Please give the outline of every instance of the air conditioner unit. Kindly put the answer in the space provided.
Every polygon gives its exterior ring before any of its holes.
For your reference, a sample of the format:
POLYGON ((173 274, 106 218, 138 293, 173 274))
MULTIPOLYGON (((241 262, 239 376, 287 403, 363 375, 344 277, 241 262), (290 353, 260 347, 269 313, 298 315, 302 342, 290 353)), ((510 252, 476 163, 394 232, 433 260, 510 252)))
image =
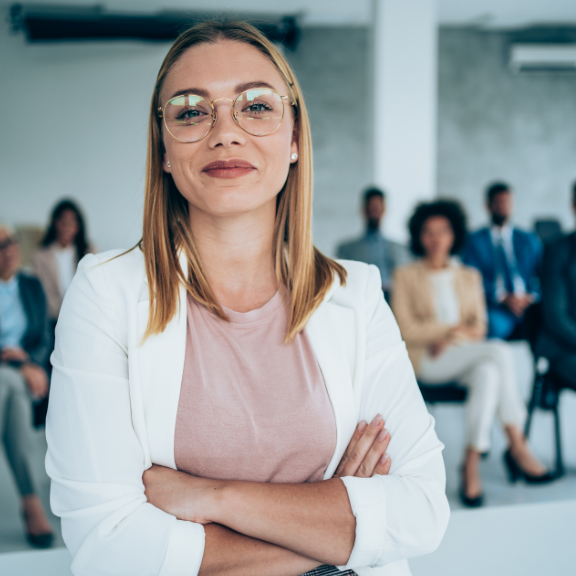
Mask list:
POLYGON ((537 44, 512 44, 510 52, 510 68, 515 72, 576 72, 576 44, 537 44))

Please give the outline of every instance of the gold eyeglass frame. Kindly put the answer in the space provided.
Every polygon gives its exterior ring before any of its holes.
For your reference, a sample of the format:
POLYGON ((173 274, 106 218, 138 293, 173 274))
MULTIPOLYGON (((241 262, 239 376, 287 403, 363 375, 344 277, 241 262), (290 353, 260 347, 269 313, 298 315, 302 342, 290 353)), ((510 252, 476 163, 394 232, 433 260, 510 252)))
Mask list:
POLYGON ((214 105, 216 102, 224 100, 232 102, 231 111, 231 115, 236 124, 247 133, 253 136, 262 137, 272 134, 278 130, 282 123, 285 112, 284 99, 288 100, 291 106, 296 106, 296 103, 291 101, 290 97, 281 95, 275 90, 267 87, 266 90, 276 93, 282 102, 282 116, 278 125, 274 130, 268 133, 259 135, 253 134, 243 127, 237 118, 235 106, 236 102, 241 96, 256 88, 250 88, 237 95, 236 99, 222 98, 218 98, 211 102, 202 96, 190 93, 177 95, 171 98, 161 107, 158 108, 158 117, 162 119, 165 127, 170 135, 177 140, 184 143, 196 143, 201 141, 206 138, 216 124, 217 118, 217 114, 214 105), (165 110, 168 105, 173 99, 183 97, 193 96, 201 98, 210 104, 212 111, 212 121, 206 133, 202 138, 190 142, 179 139, 171 132, 167 124, 166 119, 165 110))

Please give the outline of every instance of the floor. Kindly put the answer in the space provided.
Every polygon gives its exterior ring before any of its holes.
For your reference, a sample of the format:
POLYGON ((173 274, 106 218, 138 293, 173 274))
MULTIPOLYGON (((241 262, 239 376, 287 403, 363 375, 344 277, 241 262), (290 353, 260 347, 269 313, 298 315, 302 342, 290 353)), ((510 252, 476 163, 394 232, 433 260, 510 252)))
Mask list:
MULTIPOLYGON (((540 487, 521 484, 511 485, 507 480, 501 458, 504 450, 504 437, 497 427, 493 434, 493 445, 489 457, 481 464, 486 494, 486 507, 572 499, 576 498, 576 414, 576 394, 565 392, 561 400, 561 419, 566 475, 561 479, 547 486, 540 487)), ((461 406, 439 405, 430 409, 436 419, 438 436, 446 445, 444 453, 447 472, 447 492, 452 508, 457 509, 461 507, 458 498, 458 472, 463 452, 464 411, 461 406)), ((0 553, 30 549, 24 537, 15 485, 6 465, 4 454, 0 454, 0 553)), ((551 416, 537 412, 530 437, 535 451, 547 465, 552 465, 554 440, 551 416)), ((523 394, 527 399, 532 381, 530 352, 522 343, 514 344, 515 363, 517 367, 519 386, 523 394)), ((43 465, 46 444, 43 433, 36 432, 36 473, 41 489, 41 499, 49 510, 49 483, 43 465)), ((58 519, 51 515, 51 520, 58 533, 55 546, 63 546, 58 519)))

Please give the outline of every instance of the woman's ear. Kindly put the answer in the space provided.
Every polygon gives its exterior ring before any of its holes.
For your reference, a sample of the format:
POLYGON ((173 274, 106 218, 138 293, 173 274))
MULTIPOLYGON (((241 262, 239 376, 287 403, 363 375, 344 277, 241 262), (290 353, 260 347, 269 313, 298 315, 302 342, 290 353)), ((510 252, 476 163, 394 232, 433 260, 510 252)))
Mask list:
POLYGON ((171 166, 166 153, 164 153, 163 166, 163 170, 168 173, 171 173, 171 166))
POLYGON ((297 160, 299 152, 298 139, 299 141, 299 132, 298 127, 295 122, 292 134, 292 140, 290 148, 291 163, 295 163, 297 160))

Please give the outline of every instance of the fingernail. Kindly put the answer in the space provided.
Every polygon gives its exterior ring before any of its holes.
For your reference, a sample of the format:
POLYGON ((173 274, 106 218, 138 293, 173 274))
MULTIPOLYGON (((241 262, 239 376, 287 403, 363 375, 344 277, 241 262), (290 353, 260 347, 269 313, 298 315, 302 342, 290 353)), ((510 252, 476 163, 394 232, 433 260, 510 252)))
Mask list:
POLYGON ((366 429, 367 425, 367 423, 363 420, 358 424, 357 429, 357 430, 360 434, 361 433, 366 429))
POLYGON ((377 414, 370 424, 375 427, 376 427, 381 423, 383 419, 381 415, 379 414, 377 414))
POLYGON ((381 457, 380 462, 382 464, 386 464, 390 459, 389 455, 386 453, 381 457))
POLYGON ((387 438, 388 434, 388 431, 384 428, 379 434, 377 438, 377 440, 382 442, 383 441, 387 438))

